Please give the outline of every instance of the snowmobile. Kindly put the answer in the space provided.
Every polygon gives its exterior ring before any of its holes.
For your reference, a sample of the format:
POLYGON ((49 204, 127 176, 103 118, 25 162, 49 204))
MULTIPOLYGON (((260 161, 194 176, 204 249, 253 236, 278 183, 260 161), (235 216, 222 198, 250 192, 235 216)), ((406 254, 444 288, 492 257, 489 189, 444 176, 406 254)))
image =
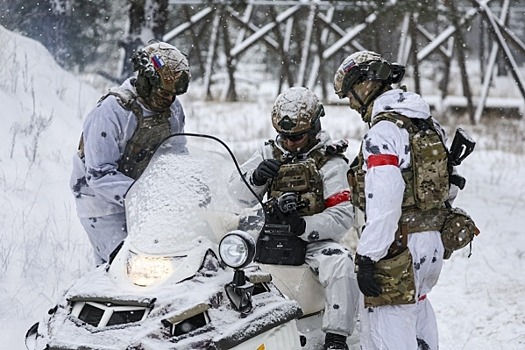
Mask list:
POLYGON ((227 192, 227 182, 232 173, 239 168, 232 152, 221 140, 207 135, 177 134, 169 137, 158 147, 147 168, 126 194, 125 201, 128 236, 105 265, 100 266, 74 282, 44 318, 29 329, 26 335, 26 347, 31 350, 58 349, 108 350, 217 349, 254 350, 301 349, 306 340, 297 329, 297 318, 316 312, 323 306, 307 301, 300 306, 301 298, 305 301, 315 288, 298 288, 308 278, 308 274, 280 274, 276 270, 273 283, 271 274, 252 262, 255 254, 255 239, 265 224, 264 211, 243 208, 227 192))

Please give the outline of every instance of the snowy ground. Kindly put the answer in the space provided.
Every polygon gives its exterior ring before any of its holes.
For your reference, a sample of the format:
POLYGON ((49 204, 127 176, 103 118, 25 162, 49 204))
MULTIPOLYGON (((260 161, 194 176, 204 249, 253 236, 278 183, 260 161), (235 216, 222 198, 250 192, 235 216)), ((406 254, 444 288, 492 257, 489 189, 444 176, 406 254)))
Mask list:
MULTIPOLYGON (((0 103, 2 107, 0 137, 3 141, 0 147, 0 337, 3 349, 24 349, 23 340, 25 331, 47 311, 73 280, 90 270, 92 263, 89 243, 76 218, 73 200, 68 188, 70 160, 78 142, 83 116, 102 94, 58 67, 41 45, 0 28, 0 77, 0 103)), ((459 168, 467 178, 467 186, 455 203, 473 215, 482 233, 474 242, 472 256, 468 258, 468 248, 454 255, 445 265, 438 285, 430 295, 437 315, 441 337, 441 350, 525 349, 525 237, 522 232, 525 225, 525 181, 524 122, 513 120, 486 121, 475 127, 461 125, 472 132, 478 142, 477 149, 459 168)), ((271 103, 266 97, 256 101, 233 104, 201 102, 196 92, 199 85, 190 86, 190 92, 181 99, 187 114, 187 131, 213 134, 228 142, 242 161, 265 140, 273 136, 269 115, 271 103)), ((366 127, 346 106, 326 106, 327 115, 322 124, 336 138, 346 138, 350 140, 349 157, 354 157, 358 147, 358 137, 366 127)), ((450 118, 446 126, 460 123, 450 118)))

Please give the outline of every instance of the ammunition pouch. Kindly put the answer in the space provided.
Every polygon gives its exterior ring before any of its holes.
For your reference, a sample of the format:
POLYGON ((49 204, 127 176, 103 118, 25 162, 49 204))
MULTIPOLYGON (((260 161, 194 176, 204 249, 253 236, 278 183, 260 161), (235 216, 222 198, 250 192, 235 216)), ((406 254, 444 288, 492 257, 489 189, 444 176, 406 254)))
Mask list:
POLYGON ((421 123, 421 125, 427 125, 427 127, 418 128, 418 131, 410 134, 411 158, 411 162, 412 174, 411 179, 412 183, 407 183, 407 187, 412 187, 413 194, 417 207, 423 210, 427 210, 441 207, 444 201, 448 198, 449 180, 447 150, 439 134, 434 128, 429 126, 433 122, 429 121, 428 124, 421 123))
POLYGON ((289 229, 289 225, 271 224, 266 224, 259 236, 257 241, 256 248, 255 261, 262 264, 283 265, 302 265, 305 261, 307 242, 292 234, 289 229))
POLYGON ((302 216, 316 214, 321 212, 325 209, 324 204, 322 179, 314 159, 310 158, 305 160, 281 165, 278 176, 272 182, 269 194, 269 198, 278 198, 284 193, 291 192, 298 194, 298 202, 304 204, 298 210, 302 216))
POLYGON ((373 307, 389 305, 395 305, 414 304, 416 301, 416 290, 412 256, 409 250, 405 248, 403 252, 393 257, 386 259, 382 259, 375 263, 375 276, 382 289, 381 294, 377 297, 364 297, 365 307, 373 307))
POLYGON ((460 208, 449 208, 441 232, 441 236, 444 248, 445 248, 444 259, 449 259, 452 253, 453 252, 462 248, 471 243, 475 236, 479 235, 480 231, 477 227, 472 219, 465 211, 460 208))
POLYGON ((389 249, 385 258, 388 259, 396 256, 404 251, 407 247, 408 235, 413 233, 429 231, 440 231, 443 226, 444 221, 449 210, 445 208, 436 209, 432 209, 424 211, 417 208, 413 208, 411 209, 404 209, 398 224, 398 229, 395 234, 395 238, 389 249))
POLYGON ((444 259, 450 258, 452 252, 463 248, 470 243, 480 232, 471 217, 461 208, 443 208, 424 211, 416 210, 408 210, 403 213, 395 239, 386 257, 375 263, 377 280, 382 289, 382 293, 377 297, 365 297, 365 307, 389 305, 399 305, 415 303, 415 289, 414 272, 412 264, 412 257, 406 245, 408 234, 429 231, 440 231, 443 245, 445 250, 444 259))
POLYGON ((408 209, 403 211, 398 227, 395 240, 390 247, 386 258, 394 257, 405 249, 407 245, 408 234, 430 231, 437 231, 441 232, 442 243, 445 249, 444 259, 449 259, 453 251, 463 248, 473 240, 480 232, 471 217, 465 211, 460 208, 444 207, 446 208, 432 209, 423 211, 418 209, 408 209))

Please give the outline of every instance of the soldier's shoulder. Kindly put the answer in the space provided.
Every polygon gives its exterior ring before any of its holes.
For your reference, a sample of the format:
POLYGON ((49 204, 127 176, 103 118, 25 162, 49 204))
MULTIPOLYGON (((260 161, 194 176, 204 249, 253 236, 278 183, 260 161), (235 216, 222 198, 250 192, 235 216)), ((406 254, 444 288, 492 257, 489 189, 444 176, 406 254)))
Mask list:
POLYGON ((374 126, 382 122, 389 122, 394 124, 398 127, 402 128, 406 128, 411 122, 409 118, 401 114, 393 112, 382 112, 374 117, 372 122, 372 126, 374 126))

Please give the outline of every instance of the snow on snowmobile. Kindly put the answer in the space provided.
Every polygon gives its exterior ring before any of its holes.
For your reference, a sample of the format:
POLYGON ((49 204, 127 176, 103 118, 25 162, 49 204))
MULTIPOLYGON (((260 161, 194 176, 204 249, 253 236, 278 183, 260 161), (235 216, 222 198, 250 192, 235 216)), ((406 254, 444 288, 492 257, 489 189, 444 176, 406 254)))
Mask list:
POLYGON ((272 276, 252 262, 255 254, 255 240, 264 225, 264 210, 243 209, 227 192, 227 182, 232 172, 239 169, 232 153, 223 142, 211 136, 190 134, 175 134, 160 145, 147 168, 127 193, 125 201, 128 235, 123 244, 113 253, 109 262, 88 273, 73 283, 44 319, 29 329, 26 336, 26 347, 31 350, 56 349, 108 350, 125 349, 157 350, 168 349, 228 349, 243 350, 300 349, 306 339, 298 332, 296 320, 305 312, 310 313, 315 304, 302 310, 298 302, 285 296, 295 297, 304 278, 294 273, 298 280, 285 283, 277 276, 281 290, 272 281, 272 276))

